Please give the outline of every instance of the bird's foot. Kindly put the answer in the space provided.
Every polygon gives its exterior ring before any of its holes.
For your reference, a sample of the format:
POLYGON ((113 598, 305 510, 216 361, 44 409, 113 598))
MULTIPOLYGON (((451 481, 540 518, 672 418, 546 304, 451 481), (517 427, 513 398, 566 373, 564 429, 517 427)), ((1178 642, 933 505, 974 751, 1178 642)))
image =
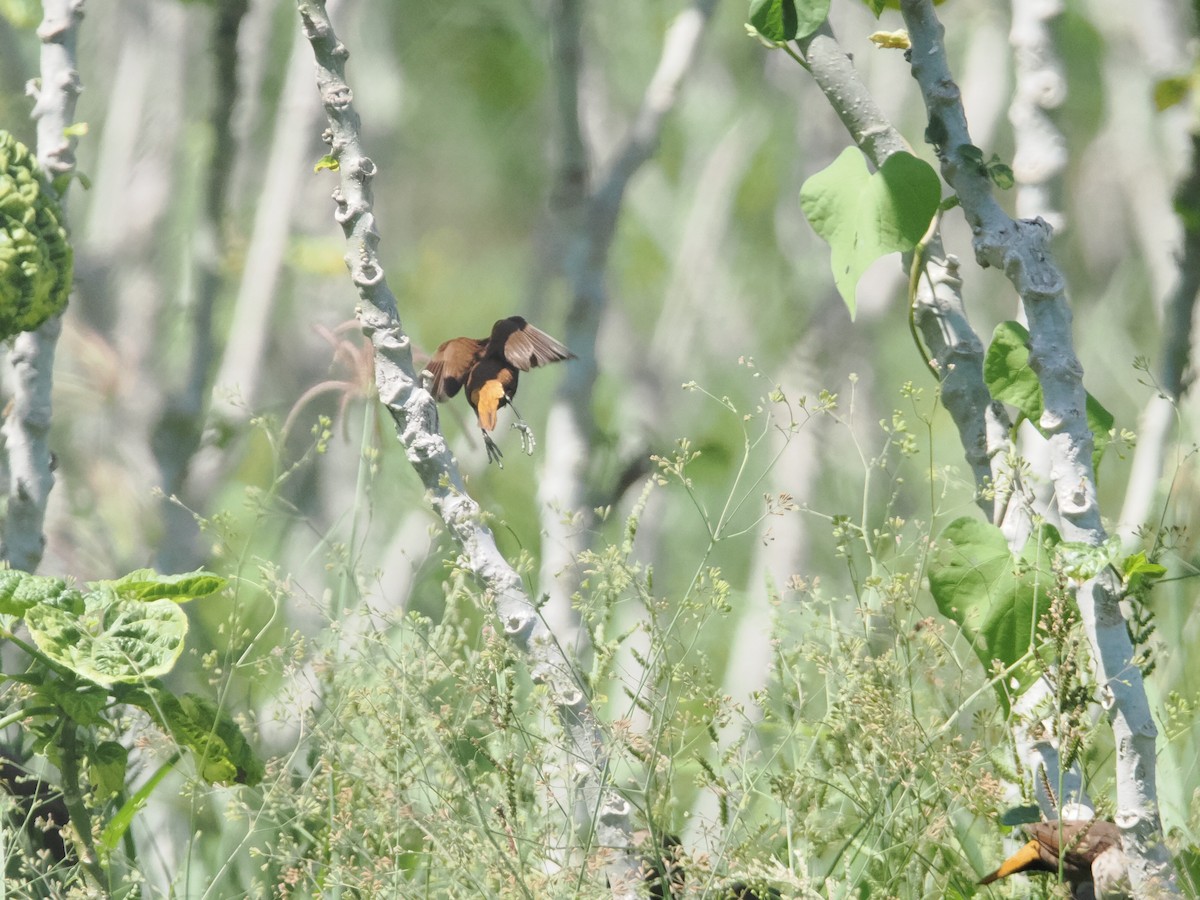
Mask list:
POLYGON ((501 470, 503 470, 502 453, 496 444, 488 434, 484 431, 483 438, 488 457, 488 463, 496 462, 501 470))
POLYGON ((536 446, 536 442, 531 428, 523 421, 513 423, 511 427, 521 432, 522 444, 524 452, 528 455, 532 456, 536 446))

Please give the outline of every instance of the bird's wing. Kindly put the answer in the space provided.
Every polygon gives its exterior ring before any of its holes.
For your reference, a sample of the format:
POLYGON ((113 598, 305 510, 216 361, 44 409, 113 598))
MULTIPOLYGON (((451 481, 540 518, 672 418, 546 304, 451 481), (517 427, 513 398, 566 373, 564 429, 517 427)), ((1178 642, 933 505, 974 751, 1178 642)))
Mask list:
POLYGON ((504 357, 510 364, 523 371, 553 362, 576 358, 563 344, 535 327, 527 323, 522 327, 513 331, 506 339, 504 345, 504 357))
POLYGON ((455 396, 462 387, 470 372, 482 355, 486 341, 463 337, 447 340, 440 346, 426 367, 433 377, 432 384, 432 393, 436 400, 441 401, 455 396))
POLYGON ((1113 823, 1101 820, 1086 820, 1060 823, 1056 822, 1038 823, 1028 829, 1032 837, 1043 846, 1046 858, 1053 860, 1061 856, 1066 869, 1077 869, 1089 873, 1092 860, 1110 847, 1121 847, 1120 832, 1113 823))

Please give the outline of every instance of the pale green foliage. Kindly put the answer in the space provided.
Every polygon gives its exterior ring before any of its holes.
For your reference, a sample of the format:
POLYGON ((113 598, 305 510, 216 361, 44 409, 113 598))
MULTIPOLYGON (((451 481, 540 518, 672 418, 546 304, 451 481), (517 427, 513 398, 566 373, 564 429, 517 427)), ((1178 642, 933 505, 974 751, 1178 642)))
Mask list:
MULTIPOLYGON (((898 897, 965 894, 994 849, 980 851, 972 836, 998 803, 999 783, 994 773, 1001 724, 981 666, 933 615, 936 607, 921 588, 928 523, 896 515, 890 501, 861 517, 807 513, 791 498, 761 492, 781 446, 820 416, 850 425, 856 411, 839 411, 832 395, 793 402, 777 388, 747 407, 693 386, 743 438, 737 477, 719 489, 692 477, 705 453, 681 438, 612 538, 580 557, 583 576, 576 602, 594 650, 586 681, 614 740, 613 779, 634 805, 647 858, 665 835, 682 833, 692 802, 710 791, 721 799, 715 855, 682 850, 688 886, 699 895, 737 880, 775 886, 787 896, 823 896, 847 890, 898 897), (736 587, 715 560, 745 554, 766 517, 800 515, 842 533, 843 590, 798 576, 785 593, 770 595, 775 652, 758 714, 723 697, 720 685, 731 666, 728 638, 756 590, 736 587), (694 572, 687 583, 660 584, 638 547, 650 501, 699 518, 708 539, 676 550, 674 562, 694 572)), ((375 896, 607 896, 584 834, 575 832, 564 798, 570 755, 542 692, 531 685, 523 665, 493 628, 485 599, 453 568, 442 586, 446 605, 440 623, 414 613, 316 655, 323 702, 305 715, 305 740, 294 755, 270 763, 262 800, 242 794, 243 815, 270 839, 255 840, 259 896, 325 896, 335 889, 375 896)), ((836 440, 854 443, 868 479, 894 484, 926 460, 920 438, 904 422, 923 413, 920 391, 908 389, 909 414, 894 413, 861 446, 836 424, 836 440)))

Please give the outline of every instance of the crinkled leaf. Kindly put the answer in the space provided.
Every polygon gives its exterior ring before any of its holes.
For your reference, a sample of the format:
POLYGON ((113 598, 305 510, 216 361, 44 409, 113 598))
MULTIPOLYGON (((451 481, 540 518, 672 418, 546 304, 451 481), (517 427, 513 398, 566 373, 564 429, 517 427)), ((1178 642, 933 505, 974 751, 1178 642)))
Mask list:
POLYGON ((154 691, 143 708, 181 745, 194 751, 202 778, 211 783, 235 783, 253 786, 260 782, 264 773, 263 763, 256 756, 238 726, 228 714, 209 699, 195 694, 185 694, 179 697, 162 688, 154 691))
MULTIPOLYGON (((997 325, 984 362, 984 380, 994 398, 1015 407, 1042 433, 1041 417, 1044 408, 1042 390, 1036 375, 1029 365, 1029 332, 1017 322, 1009 321, 997 325)), ((1114 416, 1087 392, 1085 412, 1089 429, 1093 436, 1093 471, 1097 469, 1110 439, 1110 432, 1115 424, 1114 416)))
POLYGON ((1098 546, 1081 542, 1064 542, 1059 545, 1058 550, 1061 571, 1069 577, 1080 580, 1094 578, 1109 566, 1115 566, 1120 558, 1122 547, 1121 538, 1114 535, 1103 544, 1098 546))
POLYGON ((877 47, 881 49, 898 49, 907 50, 911 48, 911 43, 909 35, 906 29, 899 29, 891 32, 883 31, 877 31, 871 34, 868 39, 877 47))
POLYGON ((70 602, 43 602, 26 611, 26 624, 37 646, 47 657, 82 677, 104 686, 125 682, 137 682, 161 676, 171 670, 182 651, 188 624, 186 616, 175 602, 164 599, 145 602, 118 596, 111 588, 101 587, 83 597, 82 610, 69 590, 63 594, 70 602))
MULTIPOLYGON (((1012 556, 1002 532, 996 527, 968 516, 951 522, 938 537, 939 550, 929 570, 930 589, 941 613, 958 624, 989 672, 997 659, 1006 669, 1025 656, 1031 647, 1039 618, 1048 610, 1049 602, 1047 591, 1055 581, 1050 565, 1059 537, 1054 528, 1043 526, 1040 541, 1036 534, 1029 539, 1019 559, 1012 556)), ((1018 694, 1028 687, 1037 673, 1033 667, 1023 667, 1015 672, 1018 694)), ((1006 710, 1009 702, 1008 685, 996 685, 1006 710)))
POLYGON ((940 203, 940 179, 931 166, 908 153, 898 152, 889 157, 876 173, 869 173, 862 152, 849 147, 830 166, 810 177, 801 188, 800 204, 813 229, 830 244, 832 268, 836 285, 852 316, 856 310, 856 285, 866 269, 881 256, 913 249, 925 234, 940 203))
POLYGON ((143 601, 166 598, 182 603, 214 593, 222 589, 227 583, 225 579, 210 572, 199 570, 194 572, 170 575, 162 575, 151 569, 140 569, 132 572, 113 582, 108 582, 119 595, 143 601))
POLYGON ((23 616, 27 610, 38 603, 60 597, 67 589, 66 582, 62 579, 33 575, 15 570, 0 570, 0 613, 15 616, 23 616))
POLYGON ((101 799, 120 793, 124 788, 128 759, 128 750, 122 745, 114 741, 104 741, 97 745, 90 755, 90 766, 89 771, 92 783, 101 799))
POLYGON ((0 131, 0 337, 6 338, 20 331, 32 330, 65 307, 72 284, 73 254, 58 199, 32 152, 7 131, 0 131))
POLYGON ((750 24, 764 37, 777 43, 805 37, 816 31, 828 16, 831 0, 751 0, 749 16, 750 24))

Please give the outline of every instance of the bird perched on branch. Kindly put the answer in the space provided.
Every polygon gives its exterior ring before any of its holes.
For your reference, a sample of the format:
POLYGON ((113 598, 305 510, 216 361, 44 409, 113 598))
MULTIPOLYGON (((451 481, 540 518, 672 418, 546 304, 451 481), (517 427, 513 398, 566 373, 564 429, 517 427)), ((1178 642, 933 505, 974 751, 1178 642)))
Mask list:
POLYGON ((1028 824, 1024 829, 1031 839, 997 869, 979 882, 982 886, 1018 872, 1036 872, 1061 873, 1076 896, 1093 896, 1093 881, 1095 897, 1106 895, 1100 881, 1118 881, 1124 870, 1120 830, 1112 822, 1097 820, 1056 821, 1028 824))
POLYGON ((490 337, 477 339, 461 337, 442 342, 426 368, 432 377, 431 393, 439 401, 453 398, 465 385, 467 400, 476 413, 490 462, 495 461, 503 468, 502 453, 488 433, 496 428, 498 410, 506 405, 511 407, 518 421, 511 426, 521 431, 524 451, 531 456, 535 443, 532 431, 511 404, 517 391, 519 372, 575 357, 563 344, 531 325, 519 315, 495 321, 490 337))

